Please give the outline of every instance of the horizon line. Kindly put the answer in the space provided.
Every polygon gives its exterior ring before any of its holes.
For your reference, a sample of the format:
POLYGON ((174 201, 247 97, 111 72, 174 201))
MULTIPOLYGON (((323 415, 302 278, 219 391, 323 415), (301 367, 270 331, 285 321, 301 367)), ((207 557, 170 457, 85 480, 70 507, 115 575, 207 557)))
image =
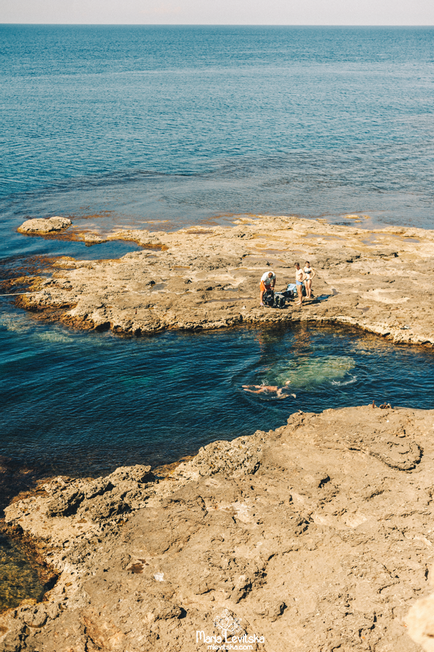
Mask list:
POLYGON ((386 28, 406 28, 404 27, 429 28, 434 27, 434 23, 429 25, 413 24, 332 24, 316 24, 294 23, 289 24, 239 23, 87 23, 39 22, 35 23, 15 22, 0 22, 0 26, 12 25, 21 26, 102 26, 157 27, 274 27, 278 28, 289 27, 322 28, 320 27, 349 28, 364 28, 371 27, 386 28))

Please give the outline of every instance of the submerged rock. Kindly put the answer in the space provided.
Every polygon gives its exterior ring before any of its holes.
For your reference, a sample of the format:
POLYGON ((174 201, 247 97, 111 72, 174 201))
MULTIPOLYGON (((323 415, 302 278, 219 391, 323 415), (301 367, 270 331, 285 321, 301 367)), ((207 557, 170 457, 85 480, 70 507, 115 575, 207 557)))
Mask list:
POLYGON ((227 637, 229 642, 271 652, 323 652, 327 650, 363 650, 416 652, 421 649, 407 634, 430 651, 432 598, 419 599, 430 592, 428 568, 433 562, 432 483, 434 468, 434 442, 432 436, 433 411, 366 407, 327 410, 320 414, 294 414, 277 430, 208 445, 192 459, 178 465, 164 480, 156 480, 147 466, 123 467, 103 479, 76 480, 60 477, 44 484, 44 493, 15 502, 6 509, 6 521, 39 541, 45 556, 61 573, 57 584, 38 605, 24 605, 0 616, 0 650, 60 652, 102 650, 114 652, 197 652, 227 637))

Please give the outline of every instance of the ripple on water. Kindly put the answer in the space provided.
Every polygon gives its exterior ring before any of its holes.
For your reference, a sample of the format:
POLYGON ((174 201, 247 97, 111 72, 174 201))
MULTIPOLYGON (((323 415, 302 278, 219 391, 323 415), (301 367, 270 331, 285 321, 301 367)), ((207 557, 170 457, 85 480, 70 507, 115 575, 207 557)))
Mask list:
POLYGON ((350 376, 350 377, 342 381, 333 380, 332 383, 332 385, 337 385, 342 387, 348 385, 355 384, 353 383, 357 382, 357 376, 350 376))
POLYGON ((27 332, 31 329, 31 324, 28 317, 25 313, 20 313, 15 310, 8 312, 3 303, 3 306, 0 305, 0 330, 4 330, 12 332, 22 333, 27 332))

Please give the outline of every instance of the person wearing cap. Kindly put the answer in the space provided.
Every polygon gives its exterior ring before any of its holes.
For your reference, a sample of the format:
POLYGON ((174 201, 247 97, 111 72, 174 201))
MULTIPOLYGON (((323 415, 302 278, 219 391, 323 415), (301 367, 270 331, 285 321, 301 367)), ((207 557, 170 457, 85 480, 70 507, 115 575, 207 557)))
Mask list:
POLYGON ((274 272, 270 271, 263 274, 261 278, 260 285, 260 306, 264 305, 263 301, 263 297, 264 293, 270 290, 274 290, 275 285, 276 281, 276 276, 274 272))

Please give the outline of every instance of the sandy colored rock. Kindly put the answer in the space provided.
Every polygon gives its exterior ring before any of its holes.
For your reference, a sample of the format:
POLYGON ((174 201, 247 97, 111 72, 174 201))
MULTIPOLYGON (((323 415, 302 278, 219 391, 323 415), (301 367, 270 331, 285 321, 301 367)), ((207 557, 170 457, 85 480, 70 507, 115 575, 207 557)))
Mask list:
MULTIPOLYGON (((406 619, 409 634, 416 643, 420 644, 425 652, 434 652, 434 592, 432 594, 418 601, 412 606, 406 619)), ((429 570, 429 583, 432 588, 434 587, 434 565, 429 570)))
POLYGON ((62 231, 70 226, 73 222, 69 219, 64 217, 55 216, 50 218, 36 218, 25 221, 18 229, 19 232, 25 234, 42 235, 62 231))
POLYGON ((33 279, 29 294, 16 300, 20 305, 44 318, 82 329, 110 329, 118 333, 133 335, 149 334, 167 329, 189 330, 222 328, 235 325, 302 321, 348 324, 384 336, 398 343, 415 343, 430 346, 434 343, 433 273, 434 269, 434 231, 410 228, 388 227, 371 231, 356 227, 330 225, 322 221, 282 217, 257 216, 235 220, 232 226, 182 229, 173 233, 125 230, 91 238, 134 240, 148 249, 130 253, 117 260, 79 261, 69 258, 58 259, 48 278, 33 279), (259 307, 259 279, 265 271, 273 269, 277 275, 277 290, 285 289, 287 284, 294 281, 294 263, 309 260, 318 273, 312 284, 316 300, 306 301, 300 309, 292 303, 282 310, 259 307))
POLYGON ((46 558, 59 570, 60 579, 41 604, 24 605, 0 617, 0 648, 5 651, 92 652, 99 650, 115 652, 206 651, 224 632, 256 650, 271 652, 327 652, 338 651, 418 652, 432 631, 426 631, 423 640, 414 635, 413 620, 405 621, 410 609, 426 611, 431 590, 428 569, 432 566, 434 537, 432 502, 434 462, 434 411, 356 407, 311 414, 297 413, 277 430, 208 445, 193 459, 178 466, 167 478, 158 481, 147 467, 124 467, 105 478, 90 480, 55 479, 45 485, 45 493, 13 503, 6 510, 6 521, 38 540, 46 558))

